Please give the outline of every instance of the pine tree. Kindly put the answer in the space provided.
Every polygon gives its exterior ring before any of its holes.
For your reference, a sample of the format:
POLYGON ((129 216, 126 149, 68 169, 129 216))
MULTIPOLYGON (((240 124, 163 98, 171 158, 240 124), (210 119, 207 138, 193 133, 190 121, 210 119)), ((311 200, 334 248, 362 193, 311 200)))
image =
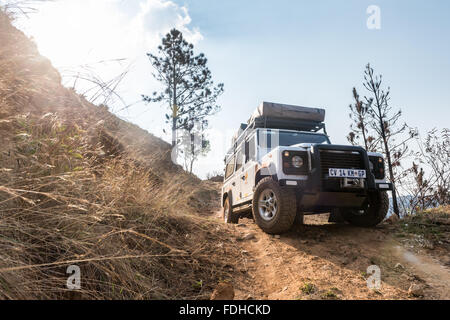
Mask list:
POLYGON ((166 115, 167 122, 171 123, 172 135, 172 146, 175 147, 177 143, 177 129, 188 129, 189 123, 197 121, 203 121, 209 116, 219 111, 221 107, 216 104, 218 96, 222 94, 225 86, 221 83, 216 86, 212 80, 212 75, 207 66, 207 60, 204 54, 194 55, 194 46, 186 41, 180 31, 173 29, 162 39, 162 43, 158 48, 158 56, 151 53, 147 54, 152 65, 156 71, 153 75, 157 80, 163 84, 163 90, 160 92, 154 92, 152 96, 143 95, 144 102, 159 102, 163 101, 167 103, 169 111, 166 115))

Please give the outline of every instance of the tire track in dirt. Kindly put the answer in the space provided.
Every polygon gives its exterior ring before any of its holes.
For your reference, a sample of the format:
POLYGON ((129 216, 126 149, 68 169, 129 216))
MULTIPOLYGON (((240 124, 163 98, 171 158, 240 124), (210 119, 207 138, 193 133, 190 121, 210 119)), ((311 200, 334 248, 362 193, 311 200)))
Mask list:
POLYGON ((389 229, 382 226, 372 229, 365 229, 342 224, 328 224, 326 215, 320 216, 309 216, 305 218, 305 225, 296 226, 286 234, 274 236, 262 232, 251 219, 241 219, 239 225, 230 225, 229 227, 242 251, 243 261, 240 267, 241 276, 234 280, 236 299, 414 299, 407 292, 412 283, 425 285, 424 299, 448 299, 448 280, 446 276, 447 268, 423 254, 414 254, 420 262, 427 261, 428 269, 441 270, 437 271, 424 272, 396 248, 400 246, 390 233, 389 229), (377 290, 367 288, 367 267, 371 265, 378 265, 381 270, 381 288, 377 290))

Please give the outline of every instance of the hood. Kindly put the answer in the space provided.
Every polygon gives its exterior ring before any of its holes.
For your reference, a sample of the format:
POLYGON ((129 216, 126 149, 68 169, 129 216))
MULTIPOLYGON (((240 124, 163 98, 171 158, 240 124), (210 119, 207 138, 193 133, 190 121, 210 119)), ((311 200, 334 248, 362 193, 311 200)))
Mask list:
POLYGON ((315 143, 301 143, 293 145, 289 146, 291 147, 296 147, 309 148, 317 144, 315 143))

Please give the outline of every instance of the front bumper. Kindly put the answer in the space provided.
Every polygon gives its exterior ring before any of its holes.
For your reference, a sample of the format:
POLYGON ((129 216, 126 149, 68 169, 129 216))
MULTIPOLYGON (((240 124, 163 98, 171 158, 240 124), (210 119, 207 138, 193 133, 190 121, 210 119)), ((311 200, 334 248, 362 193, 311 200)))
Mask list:
POLYGON ((326 145, 317 145, 312 147, 311 158, 311 170, 307 176, 307 180, 296 178, 290 179, 288 178, 279 180, 280 186, 287 188, 295 188, 297 192, 299 204, 303 209, 325 210, 337 207, 352 207, 356 208, 364 206, 367 202, 368 193, 380 191, 392 191, 393 187, 392 183, 384 182, 376 179, 370 170, 369 159, 366 150, 360 147, 350 146, 326 145), (363 180, 363 184, 357 187, 343 187, 342 178, 330 177, 322 173, 328 169, 321 167, 321 150, 342 151, 350 151, 354 153, 358 152, 361 156, 363 167, 367 173, 366 179, 363 180))
MULTIPOLYGON (((369 191, 369 188, 366 187, 362 188, 341 188, 340 178, 333 178, 334 181, 327 181, 323 183, 322 187, 318 192, 344 192, 358 193, 365 192, 369 191)), ((301 189, 303 191, 308 193, 312 193, 317 192, 311 188, 309 188, 310 182, 306 180, 290 179, 279 179, 279 185, 285 187, 289 187, 301 189)), ((393 187, 392 183, 386 182, 375 182, 375 188, 370 189, 370 191, 388 191, 393 191, 393 187)))

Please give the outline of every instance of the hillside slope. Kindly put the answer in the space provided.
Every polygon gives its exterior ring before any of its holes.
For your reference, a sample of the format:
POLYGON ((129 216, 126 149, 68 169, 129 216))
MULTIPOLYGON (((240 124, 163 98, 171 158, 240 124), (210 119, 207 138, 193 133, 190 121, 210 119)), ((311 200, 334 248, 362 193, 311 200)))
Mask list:
POLYGON ((67 298, 98 299, 143 299, 208 298, 217 281, 230 278, 233 271, 228 260, 237 253, 234 246, 220 247, 220 243, 227 240, 227 231, 207 214, 212 200, 216 202, 217 192, 214 187, 186 173, 170 161, 170 146, 143 130, 114 116, 104 107, 94 106, 73 91, 61 85, 61 77, 48 60, 40 55, 35 46, 23 33, 12 26, 9 17, 0 11, 0 276, 0 299, 44 299, 67 298), (81 290, 74 292, 66 290, 67 270, 68 265, 78 265, 81 270, 81 290))

